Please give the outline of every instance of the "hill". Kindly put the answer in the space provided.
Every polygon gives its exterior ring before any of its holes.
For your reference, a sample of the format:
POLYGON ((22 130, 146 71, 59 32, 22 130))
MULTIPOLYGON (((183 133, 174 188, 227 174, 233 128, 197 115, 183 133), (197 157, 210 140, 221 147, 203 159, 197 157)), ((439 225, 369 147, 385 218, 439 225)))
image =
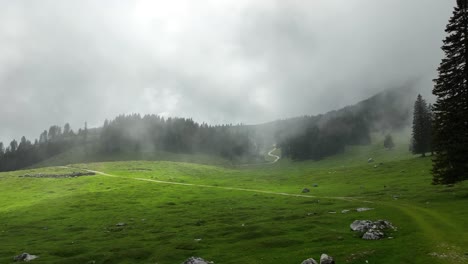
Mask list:
POLYGON ((372 133, 378 132, 383 133, 398 133, 410 126, 412 118, 411 114, 416 93, 412 86, 406 86, 401 88, 389 89, 384 91, 354 105, 345 107, 339 110, 329 112, 323 115, 299 117, 253 126, 251 127, 259 146, 269 146, 274 143, 283 150, 283 156, 297 160, 312 159, 319 159, 342 152, 348 145, 365 145, 370 143, 372 133))
POLYGON ((106 120, 101 128, 81 129, 75 134, 68 124, 63 129, 55 125, 41 133, 40 140, 33 143, 23 137, 20 142, 12 141, 5 152, 0 147, 0 171, 6 171, 33 166, 54 165, 62 165, 81 162, 123 160, 156 160, 189 161, 213 164, 229 164, 233 165, 264 162, 264 158, 274 143, 281 149, 284 157, 290 157, 296 160, 319 159, 342 152, 348 145, 364 145, 370 143, 370 133, 377 131, 390 132, 400 130, 409 124, 414 91, 409 87, 387 90, 357 104, 321 115, 292 118, 255 126, 234 125, 210 126, 206 124, 199 124, 190 119, 180 118, 164 118, 154 115, 121 115, 110 121, 106 120))
POLYGON ((0 173, 0 228, 2 232, 0 254, 0 263, 10 263, 15 255, 25 252, 40 256, 33 263, 156 263, 165 264, 180 263, 193 254, 218 263, 273 263, 300 264, 304 259, 326 253, 335 257, 338 263, 467 263, 468 231, 465 221, 467 216, 468 185, 464 182, 451 186, 434 186, 430 184, 430 158, 421 158, 410 155, 403 141, 396 140, 396 148, 391 151, 383 149, 382 137, 377 137, 371 146, 348 146, 343 153, 317 161, 294 162, 284 158, 274 164, 239 168, 175 162, 131 161, 77 164, 67 168, 55 167, 0 173), (388 234, 392 239, 366 241, 350 230, 349 225, 356 219, 386 219, 399 229, 388 234), (97 175, 72 178, 51 178, 19 177, 26 175, 62 174, 87 170, 99 171, 97 175), (352 211, 362 207, 374 208, 364 212, 352 211), (303 188, 310 188, 310 193, 302 193, 303 188), (375 160, 368 164, 370 156, 375 160))

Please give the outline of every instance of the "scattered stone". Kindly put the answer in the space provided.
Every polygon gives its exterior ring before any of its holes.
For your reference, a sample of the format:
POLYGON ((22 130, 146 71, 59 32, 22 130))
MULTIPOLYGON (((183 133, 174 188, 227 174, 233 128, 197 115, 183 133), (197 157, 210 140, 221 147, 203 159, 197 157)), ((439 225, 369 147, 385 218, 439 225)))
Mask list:
POLYGON ((357 208, 356 211, 358 212, 362 212, 372 210, 375 208, 357 208))
POLYGON ((212 264, 215 262, 209 261, 207 261, 199 257, 190 257, 190 258, 183 262, 182 264, 212 264))
POLYGON ((317 215, 317 213, 315 212, 310 212, 306 214, 309 216, 313 215, 317 215))
POLYGON ((199 238, 195 238, 194 240, 195 242, 199 242, 203 239, 199 238))
POLYGON ((332 214, 336 214, 336 211, 330 211, 327 213, 332 214))
POLYGON ((313 187, 318 187, 318 184, 313 184, 313 187))
POLYGON ((126 223, 122 222, 120 222, 116 224, 116 226, 121 227, 126 226, 126 223))
POLYGON ((374 159, 373 158, 369 158, 368 161, 368 163, 370 163, 374 162, 374 159))
POLYGON ((326 254, 322 254, 320 258, 320 264, 335 264, 335 262, 333 258, 333 257, 330 256, 326 254))
POLYGON ((375 168, 376 168, 379 166, 377 165, 372 166, 375 168))
POLYGON ((318 264, 318 262, 312 258, 310 258, 305 260, 300 264, 318 264))
POLYGON ((389 221, 383 220, 372 221, 368 220, 355 220, 350 226, 351 230, 358 232, 364 233, 362 237, 362 239, 369 240, 377 240, 383 238, 385 235, 384 231, 390 229, 396 230, 394 229, 396 229, 389 221))
POLYGON ((27 262, 35 259, 39 257, 38 256, 29 254, 30 253, 23 253, 19 255, 18 255, 13 258, 15 262, 16 261, 25 261, 27 262))
POLYGON ((310 189, 306 188, 305 187, 302 191, 302 193, 306 193, 310 192, 310 189))
POLYGON ((340 212, 342 213, 347 213, 351 210, 345 209, 340 212))

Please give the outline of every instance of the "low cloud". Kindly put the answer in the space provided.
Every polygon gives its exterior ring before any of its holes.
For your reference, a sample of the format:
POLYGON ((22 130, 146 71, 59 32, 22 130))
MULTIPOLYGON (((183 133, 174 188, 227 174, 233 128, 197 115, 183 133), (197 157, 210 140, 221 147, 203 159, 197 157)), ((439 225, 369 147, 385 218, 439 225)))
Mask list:
POLYGON ((132 1, 16 1, 0 0, 0 92, 2 99, 0 106, 0 141, 8 142, 23 135, 33 140, 48 125, 70 122, 75 129, 83 126, 86 120, 90 126, 100 126, 104 120, 123 113, 160 114, 166 116, 194 117, 195 121, 213 123, 256 123, 305 114, 316 114, 354 103, 387 88, 400 86, 415 78, 419 80, 416 84, 421 93, 429 96, 438 63, 442 57, 440 49, 444 35, 444 29, 453 5, 450 1, 428 0, 407 1, 399 0, 374 1, 370 0, 266 1, 191 1, 187 0, 159 1, 140 0, 132 1))

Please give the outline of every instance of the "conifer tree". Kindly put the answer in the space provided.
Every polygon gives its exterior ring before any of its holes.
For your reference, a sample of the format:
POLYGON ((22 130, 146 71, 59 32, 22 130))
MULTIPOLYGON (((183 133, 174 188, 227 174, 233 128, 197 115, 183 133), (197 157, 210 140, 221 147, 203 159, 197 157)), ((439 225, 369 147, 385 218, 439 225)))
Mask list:
POLYGON ((452 16, 445 30, 448 35, 443 43, 442 49, 445 55, 438 69, 438 78, 434 80, 435 85, 433 89, 433 93, 437 98, 434 107, 434 143, 435 157, 433 163, 433 184, 440 184, 452 183, 468 179, 468 70, 467 66, 468 60, 468 0, 458 0, 452 16))
POLYGON ((420 154, 424 157, 426 152, 430 152, 431 133, 431 124, 429 110, 427 104, 420 94, 417 98, 414 105, 413 120, 413 127, 412 152, 415 154, 420 154))

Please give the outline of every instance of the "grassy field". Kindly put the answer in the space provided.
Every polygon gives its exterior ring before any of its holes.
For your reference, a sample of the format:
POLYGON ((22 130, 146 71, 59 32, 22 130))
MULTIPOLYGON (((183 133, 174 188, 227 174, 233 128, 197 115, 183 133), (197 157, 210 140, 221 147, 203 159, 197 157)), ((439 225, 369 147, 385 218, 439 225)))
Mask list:
POLYGON ((76 164, 68 168, 52 167, 0 174, 0 263, 10 263, 15 255, 26 252, 40 256, 32 263, 144 263, 177 264, 192 256, 199 256, 217 263, 241 263, 245 264, 268 263, 298 264, 308 257, 318 258, 322 252, 335 256, 337 263, 468 263, 468 206, 468 183, 464 182, 453 186, 431 186, 430 159, 410 155, 404 145, 392 151, 382 149, 380 144, 364 147, 351 147, 342 154, 319 161, 294 162, 283 159, 274 164, 245 167, 235 167, 164 161, 131 161, 76 164), (387 219, 399 228, 391 234, 393 238, 376 241, 363 241, 348 228, 355 219, 387 219), (75 178, 33 178, 17 177, 26 174, 44 173, 59 174, 87 169, 105 173, 75 178), (341 213, 343 209, 354 209, 359 207, 372 207, 372 211, 341 213), (310 193, 302 194, 302 188, 310 188, 310 193), (366 162, 372 156, 374 163, 366 162))

